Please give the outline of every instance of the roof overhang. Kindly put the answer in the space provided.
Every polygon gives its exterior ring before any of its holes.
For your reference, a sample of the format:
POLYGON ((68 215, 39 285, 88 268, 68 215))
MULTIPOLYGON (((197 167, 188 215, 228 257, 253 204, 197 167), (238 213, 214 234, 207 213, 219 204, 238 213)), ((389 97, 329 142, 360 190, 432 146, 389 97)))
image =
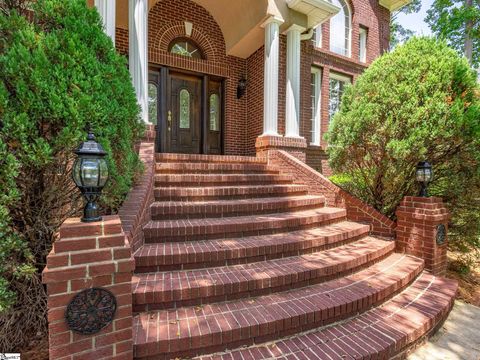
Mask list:
POLYGON ((307 16, 308 18, 308 28, 313 28, 326 21, 332 17, 340 11, 340 8, 334 5, 330 2, 326 0, 287 0, 287 4, 289 8, 307 16))
POLYGON ((411 0, 379 0, 379 4, 384 7, 388 9, 391 12, 393 12, 399 9, 405 5, 411 2, 411 0))

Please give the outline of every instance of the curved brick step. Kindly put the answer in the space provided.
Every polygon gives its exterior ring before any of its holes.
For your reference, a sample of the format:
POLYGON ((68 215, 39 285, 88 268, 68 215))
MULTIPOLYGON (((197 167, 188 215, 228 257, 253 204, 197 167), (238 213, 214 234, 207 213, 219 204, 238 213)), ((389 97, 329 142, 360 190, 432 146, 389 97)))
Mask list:
POLYGON ((248 299, 208 305, 142 313, 134 317, 134 352, 136 357, 153 356, 159 359, 181 358, 203 353, 210 353, 246 344, 260 343, 314 328, 346 318, 382 302, 408 285, 423 270, 423 260, 400 254, 392 254, 385 260, 357 273, 335 280, 299 289, 248 299))
POLYGON ((237 350, 225 353, 204 356, 194 360, 221 360, 244 359, 257 360, 268 359, 341 360, 378 359, 389 359, 402 357, 410 346, 433 331, 445 320, 453 305, 457 289, 457 283, 452 280, 435 277, 429 274, 423 273, 415 282, 404 291, 381 306, 347 321, 323 329, 311 331, 304 334, 283 339, 267 344, 237 350))
POLYGON ((174 202, 154 202, 150 208, 151 216, 152 220, 161 220, 187 218, 202 218, 223 217, 244 215, 257 214, 267 214, 285 211, 295 211, 303 209, 309 209, 323 206, 325 202, 325 197, 317 195, 301 195, 289 197, 248 199, 222 200, 203 201, 193 202, 184 202, 180 201, 174 202))
POLYGON ((162 187, 170 187, 181 186, 185 187, 194 186, 215 186, 219 185, 223 186, 228 185, 244 185, 279 184, 292 183, 293 177, 289 175, 281 174, 155 174, 155 186, 162 187))
POLYGON ((354 241, 368 234, 370 229, 369 225, 346 221, 305 230, 301 230, 292 232, 240 238, 174 243, 146 244, 135 252, 136 272, 146 272, 178 270, 241 264, 299 255, 315 252, 354 241))
POLYGON ((224 238, 266 234, 296 229, 309 228, 323 224, 327 224, 344 220, 346 215, 346 209, 323 207, 321 208, 300 211, 261 215, 219 218, 197 219, 168 220, 162 221, 149 221, 143 228, 146 243, 163 242, 188 241, 224 238))
POLYGON ((290 184, 282 184, 278 185, 234 186, 200 187, 174 187, 154 188, 155 199, 158 201, 196 201, 207 200, 230 199, 255 198, 262 198, 284 196, 290 196, 303 195, 308 193, 308 187, 304 185, 290 184))
POLYGON ((260 163, 200 163, 202 162, 196 163, 181 162, 179 163, 165 162, 156 163, 156 173, 177 173, 181 174, 192 173, 216 173, 220 174, 243 173, 264 173, 277 174, 280 172, 277 168, 260 163))
POLYGON ((133 277, 132 286, 134 311, 145 311, 203 304, 242 298, 248 298, 280 291, 307 286, 340 277, 352 272, 357 271, 382 259, 393 252, 396 244, 392 241, 386 241, 371 237, 367 237, 351 244, 312 254, 241 265, 220 267, 207 269, 171 272, 138 274, 133 277))
POLYGON ((252 157, 247 156, 217 155, 188 154, 166 153, 155 153, 155 160, 158 162, 188 162, 193 163, 200 162, 223 163, 249 163, 266 164, 266 159, 262 158, 252 157))

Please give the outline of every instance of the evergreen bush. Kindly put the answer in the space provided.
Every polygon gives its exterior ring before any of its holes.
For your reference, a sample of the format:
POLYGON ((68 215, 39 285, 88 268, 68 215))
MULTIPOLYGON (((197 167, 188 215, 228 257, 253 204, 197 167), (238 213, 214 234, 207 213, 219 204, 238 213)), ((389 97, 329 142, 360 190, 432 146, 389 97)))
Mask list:
POLYGON ((65 218, 77 214, 83 204, 71 178, 70 170, 74 156, 73 151, 86 137, 86 124, 91 124, 98 140, 108 153, 110 180, 105 189, 101 201, 105 213, 113 212, 119 207, 142 166, 133 146, 144 130, 139 121, 139 110, 127 67, 126 59, 117 54, 110 38, 104 34, 101 21, 96 9, 87 8, 85 0, 39 0, 31 4, 31 11, 21 0, 0 2, 0 161, 0 352, 15 350, 33 335, 46 333, 45 298, 40 280, 40 275, 56 231, 65 218))
POLYGON ((414 38, 377 59, 345 92, 339 112, 334 116, 327 135, 329 160, 334 171, 339 174, 332 179, 390 218, 394 218, 395 210, 404 195, 418 195, 418 185, 415 179, 415 167, 420 160, 428 160, 434 166, 434 180, 430 187, 431 194, 441 196, 449 205, 453 215, 451 239, 454 246, 461 247, 480 246, 480 94, 475 72, 470 67, 466 59, 461 57, 444 43, 431 38, 414 38))

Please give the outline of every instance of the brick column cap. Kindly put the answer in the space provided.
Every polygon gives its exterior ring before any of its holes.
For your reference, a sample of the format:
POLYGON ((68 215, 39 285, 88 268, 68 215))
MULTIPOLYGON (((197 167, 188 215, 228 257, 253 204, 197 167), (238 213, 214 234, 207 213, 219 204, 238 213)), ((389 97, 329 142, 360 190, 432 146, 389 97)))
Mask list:
POLYGON ((307 142, 305 138, 299 137, 290 137, 278 136, 266 135, 257 137, 255 145, 257 149, 278 148, 298 148, 303 149, 307 148, 307 142))
POLYGON ((413 202, 430 204, 433 203, 443 203, 443 199, 440 197, 430 197, 410 196, 406 196, 402 199, 402 203, 405 202, 413 202))
POLYGON ((60 239, 87 237, 92 237, 113 235, 122 233, 122 226, 120 218, 118 215, 111 215, 107 216, 103 216, 102 221, 88 223, 86 222, 82 222, 80 218, 69 218, 62 224, 59 230, 60 239))

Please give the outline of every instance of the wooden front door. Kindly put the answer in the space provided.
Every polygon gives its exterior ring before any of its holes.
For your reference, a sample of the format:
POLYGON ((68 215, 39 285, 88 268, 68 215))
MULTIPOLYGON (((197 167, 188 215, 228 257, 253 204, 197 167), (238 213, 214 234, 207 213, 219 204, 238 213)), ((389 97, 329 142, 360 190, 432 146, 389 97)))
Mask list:
POLYGON ((201 121, 202 115, 201 92, 202 78, 190 75, 175 73, 169 74, 169 81, 167 91, 167 137, 166 152, 181 153, 189 153, 196 154, 201 153, 201 121))
POLYGON ((163 66, 161 69, 149 71, 149 117, 151 122, 157 125, 157 133, 156 152, 203 154, 223 154, 223 128, 224 110, 223 79, 200 74, 183 73, 163 66))

